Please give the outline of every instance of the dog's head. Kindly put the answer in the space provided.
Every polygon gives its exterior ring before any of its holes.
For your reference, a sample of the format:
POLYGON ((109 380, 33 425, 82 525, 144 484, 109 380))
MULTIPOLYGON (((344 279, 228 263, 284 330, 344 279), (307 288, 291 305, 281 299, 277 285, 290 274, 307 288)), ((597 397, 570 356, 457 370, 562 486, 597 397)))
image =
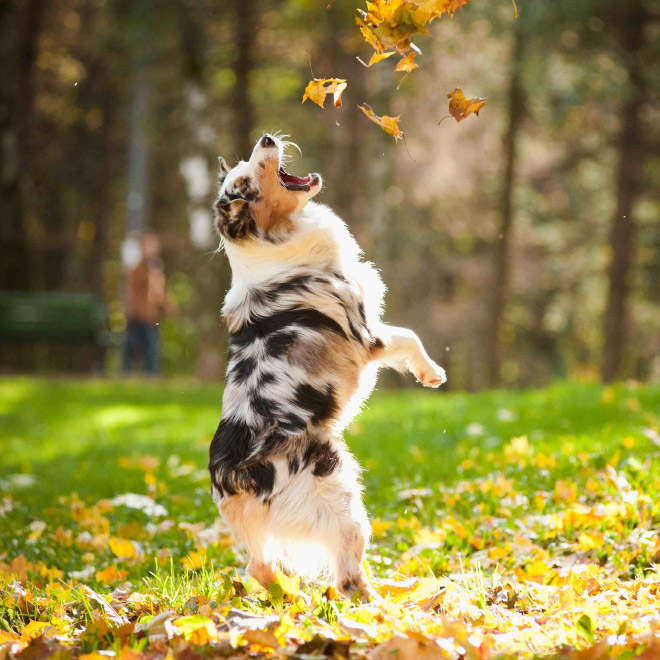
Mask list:
POLYGON ((276 241, 295 227, 295 215, 306 203, 320 191, 322 183, 320 175, 313 173, 301 178, 287 173, 283 165, 286 147, 292 144, 272 135, 265 134, 256 144, 249 160, 240 162, 230 171, 224 159, 220 158, 220 172, 219 176, 220 194, 215 204, 217 229, 223 238, 230 241, 241 241, 261 239, 276 241))

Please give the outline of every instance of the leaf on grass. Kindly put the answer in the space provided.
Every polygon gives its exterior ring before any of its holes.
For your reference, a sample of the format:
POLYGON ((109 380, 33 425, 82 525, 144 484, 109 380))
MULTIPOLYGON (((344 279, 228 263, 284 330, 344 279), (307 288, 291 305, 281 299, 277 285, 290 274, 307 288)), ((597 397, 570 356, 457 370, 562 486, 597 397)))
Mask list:
POLYGON ((387 133, 393 136, 396 141, 403 136, 403 132, 399 129, 398 124, 400 120, 400 116, 393 117, 385 115, 381 116, 376 115, 367 103, 362 106, 358 106, 369 119, 378 125, 387 133))
POLYGON ((216 640, 218 636, 216 626, 212 619, 201 615, 194 615, 192 616, 182 617, 171 622, 174 626, 186 640, 191 642, 196 645, 203 645, 216 640))
POLYGON ((137 556, 137 550, 134 544, 129 540, 116 537, 112 537, 109 541, 109 545, 111 550, 114 555, 120 558, 129 558, 137 556))
POLYGON ((106 586, 124 579, 128 576, 128 571, 122 569, 118 569, 116 565, 110 565, 101 571, 96 571, 96 580, 106 586))
POLYGON ((284 594, 292 598, 298 595, 300 588, 300 576, 289 577, 280 571, 276 571, 276 581, 281 588, 284 594))
POLYGON ((486 98, 477 98, 467 99, 460 88, 456 88, 450 93, 446 95, 449 100, 449 112, 458 123, 463 120, 473 113, 478 116, 479 112, 487 103, 486 98))
POLYGON ((410 72, 418 67, 419 65, 415 63, 415 57, 417 56, 417 52, 411 51, 408 55, 399 61, 395 69, 396 72, 410 72))
POLYGON ((396 632, 393 637, 378 646, 369 653, 367 657, 371 660, 404 660, 409 658, 417 660, 434 660, 447 656, 436 640, 420 633, 413 635, 415 636, 396 632))
POLYGON ((342 107, 341 97, 347 86, 346 80, 337 78, 317 79, 316 78, 309 82, 305 90, 302 103, 309 99, 318 105, 323 108, 327 94, 332 93, 335 107, 342 107))

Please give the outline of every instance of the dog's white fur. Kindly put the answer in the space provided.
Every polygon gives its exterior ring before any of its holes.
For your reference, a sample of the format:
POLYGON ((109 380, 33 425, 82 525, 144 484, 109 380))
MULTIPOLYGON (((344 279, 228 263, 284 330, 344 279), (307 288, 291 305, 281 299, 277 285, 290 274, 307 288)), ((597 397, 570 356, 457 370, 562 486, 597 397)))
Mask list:
MULTIPOLYGON (((218 223, 223 246, 232 267, 232 284, 222 309, 232 338, 221 424, 211 449, 212 492, 222 514, 251 555, 247 571, 266 585, 273 579, 276 565, 293 556, 297 545, 316 544, 324 549, 338 590, 349 594, 360 589, 365 597, 372 592, 361 564, 371 527, 361 498, 360 468, 340 435, 373 389, 380 365, 411 371, 423 385, 434 387, 445 381, 445 372, 430 359, 417 336, 410 330, 388 326, 380 321, 385 288, 374 266, 361 260, 361 251, 345 224, 330 208, 310 200, 322 187, 320 175, 308 175, 299 191, 285 188, 279 174, 285 143, 275 138, 259 140, 249 160, 222 174, 218 223), (291 341, 285 348, 272 348, 278 339, 291 341)), ((300 572, 299 559, 292 567, 300 572)))

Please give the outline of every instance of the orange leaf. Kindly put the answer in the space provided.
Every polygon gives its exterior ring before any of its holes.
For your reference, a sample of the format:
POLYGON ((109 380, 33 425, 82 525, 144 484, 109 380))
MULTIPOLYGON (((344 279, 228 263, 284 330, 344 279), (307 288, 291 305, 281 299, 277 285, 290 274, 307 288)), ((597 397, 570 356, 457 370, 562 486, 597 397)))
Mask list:
POLYGON ((478 116, 479 112, 487 103, 486 99, 480 98, 467 99, 460 88, 456 88, 450 93, 446 95, 449 100, 449 112, 458 123, 463 120, 473 113, 478 116))
POLYGON ((327 94, 332 93, 334 97, 334 103, 335 107, 342 107, 341 96, 347 86, 346 79, 330 78, 328 79, 315 79, 309 82, 305 90, 302 103, 309 99, 321 107, 323 107, 327 94))
POLYGON ((376 115, 370 107, 366 104, 363 106, 358 106, 369 119, 378 125, 387 133, 393 136, 397 140, 401 137, 403 137, 403 132, 399 129, 398 124, 401 116, 393 117, 385 115, 381 116, 376 115))
POLYGON ((411 51, 407 56, 399 61, 395 69, 396 72, 410 72, 418 67, 419 65, 415 63, 415 57, 417 56, 417 52, 411 51))

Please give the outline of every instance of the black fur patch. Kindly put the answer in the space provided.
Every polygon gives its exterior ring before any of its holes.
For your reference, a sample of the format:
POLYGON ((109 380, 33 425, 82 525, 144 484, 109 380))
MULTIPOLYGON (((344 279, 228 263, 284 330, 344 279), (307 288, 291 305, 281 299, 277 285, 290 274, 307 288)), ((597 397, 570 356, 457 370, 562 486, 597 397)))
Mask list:
POLYGON ((294 413, 288 412, 279 422, 279 428, 290 434, 301 434, 307 427, 307 420, 294 413))
POLYGON ((334 390, 331 386, 325 391, 319 390, 308 384, 301 384, 296 389, 295 401, 298 406, 312 413, 312 421, 317 424, 330 418, 337 412, 337 406, 334 394, 334 390))
POLYGON ((298 455, 295 453, 293 453, 288 456, 287 460, 289 473, 291 475, 295 474, 299 471, 300 467, 300 461, 298 455))
MULTIPOLYGON (((210 458, 209 467, 213 487, 222 495, 233 495, 239 492, 251 492, 262 498, 266 498, 272 493, 275 479, 275 469, 271 461, 263 459, 250 462, 248 460, 256 435, 253 429, 243 421, 222 419, 211 443, 209 454, 210 458)), ((275 430, 271 443, 277 444, 282 437, 275 430)))
POLYGON ((249 346, 256 339, 262 339, 290 326, 298 326, 318 330, 329 330, 348 339, 340 325, 334 320, 316 309, 294 307, 289 309, 278 312, 266 317, 258 317, 246 324, 239 330, 230 334, 230 343, 239 347, 249 346))
POLYGON ((241 197, 230 198, 228 195, 224 195, 215 203, 216 217, 216 226, 220 234, 224 237, 230 240, 243 240, 257 233, 257 225, 249 210, 249 204, 247 200, 241 197))
POLYGON ((375 350, 379 349, 383 349, 385 346, 384 342, 379 338, 377 337, 372 339, 371 346, 372 349, 375 350))
POLYGON ((246 357, 235 362, 229 364, 228 377, 232 378, 237 382, 243 382, 251 375, 256 367, 256 363, 254 359, 250 357, 246 357))
POLYGON ((281 332, 277 332, 268 337, 265 344, 265 350, 267 355, 274 358, 278 358, 282 357, 298 335, 293 331, 283 331, 281 332))
POLYGON ((314 476, 323 477, 327 476, 333 472, 341 461, 338 453, 329 442, 320 442, 313 440, 309 444, 304 453, 302 460, 304 467, 314 464, 312 473, 314 476))

